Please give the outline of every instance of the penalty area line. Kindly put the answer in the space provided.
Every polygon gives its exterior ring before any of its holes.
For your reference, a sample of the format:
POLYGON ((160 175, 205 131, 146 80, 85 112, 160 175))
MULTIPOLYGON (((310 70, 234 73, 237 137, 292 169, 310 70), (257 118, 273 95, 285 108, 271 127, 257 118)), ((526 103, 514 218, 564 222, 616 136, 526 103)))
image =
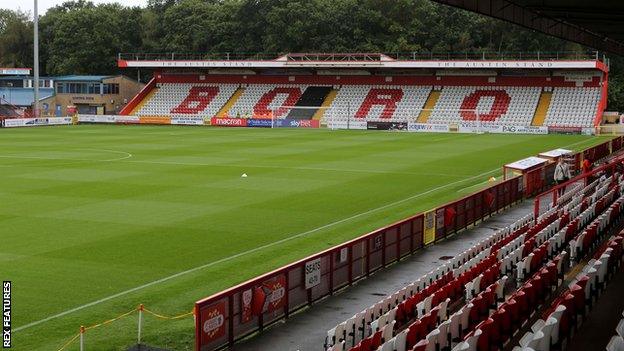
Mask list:
POLYGON ((106 297, 59 313, 27 324, 13 329, 14 332, 25 330, 47 322, 79 311, 117 298, 150 287, 217 265, 226 262, 293 240, 352 220, 373 213, 389 208, 438 191, 494 172, 499 170, 499 168, 492 170, 460 180, 448 183, 408 197, 338 220, 310 230, 303 232, 242 252, 177 273, 106 297))

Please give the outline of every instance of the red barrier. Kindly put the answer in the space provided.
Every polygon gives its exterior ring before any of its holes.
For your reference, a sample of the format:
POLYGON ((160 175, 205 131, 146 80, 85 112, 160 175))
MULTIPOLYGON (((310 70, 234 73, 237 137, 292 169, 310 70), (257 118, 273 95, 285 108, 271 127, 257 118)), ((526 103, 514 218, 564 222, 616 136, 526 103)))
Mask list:
MULTIPOLYGON (((424 214, 421 213, 359 237, 350 241, 298 261, 196 302, 195 308, 196 318, 196 350, 214 350, 228 346, 250 334, 261 330, 267 325, 288 317, 290 313, 307 306, 318 300, 367 276, 373 272, 412 253, 424 246, 424 214), (313 271, 316 267, 321 273, 311 281, 319 283, 311 288, 306 288, 306 268, 313 271)), ((488 188, 437 208, 438 218, 435 239, 437 241, 457 232, 520 200, 522 196, 519 185, 522 178, 516 177, 494 185, 488 188)))

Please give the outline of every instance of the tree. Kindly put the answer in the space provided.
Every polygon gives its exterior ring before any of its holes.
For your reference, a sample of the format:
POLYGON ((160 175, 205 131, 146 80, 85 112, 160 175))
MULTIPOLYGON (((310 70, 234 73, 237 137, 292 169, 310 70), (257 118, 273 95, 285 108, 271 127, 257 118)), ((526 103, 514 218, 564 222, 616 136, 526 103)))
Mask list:
POLYGON ((15 11, 0 9, 0 65, 6 67, 31 67, 33 60, 33 24, 29 19, 27 14, 19 11, 15 11))

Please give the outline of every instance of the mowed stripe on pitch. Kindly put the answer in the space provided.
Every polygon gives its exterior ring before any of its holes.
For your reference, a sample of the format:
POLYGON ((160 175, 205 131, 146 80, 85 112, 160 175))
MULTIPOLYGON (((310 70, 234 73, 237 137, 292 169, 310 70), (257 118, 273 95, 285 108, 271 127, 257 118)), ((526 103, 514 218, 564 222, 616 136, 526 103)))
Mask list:
POLYGON ((448 187, 465 182, 501 170, 497 168, 492 170, 463 179, 445 184, 375 208, 324 225, 307 231, 303 232, 242 252, 199 266, 135 287, 103 298, 62 312, 28 324, 15 328, 14 331, 16 332, 36 326, 54 319, 62 317, 73 313, 134 292, 198 271, 244 256, 314 233, 349 221, 364 216, 377 212, 420 197, 426 195, 442 190, 448 187))
MULTIPOLYGON (((442 190, 448 187, 452 186, 490 174, 500 170, 500 168, 497 168, 466 178, 448 183, 372 209, 324 225, 307 231, 303 232, 242 252, 183 271, 174 274, 115 294, 103 298, 62 312, 22 326, 15 328, 15 332, 21 331, 79 311, 117 298, 156 285, 226 262, 296 239, 349 221, 364 216, 377 212, 420 197, 426 195, 442 190)), ((567 148, 589 142, 594 140, 596 137, 591 138, 567 145, 562 147, 567 148)))

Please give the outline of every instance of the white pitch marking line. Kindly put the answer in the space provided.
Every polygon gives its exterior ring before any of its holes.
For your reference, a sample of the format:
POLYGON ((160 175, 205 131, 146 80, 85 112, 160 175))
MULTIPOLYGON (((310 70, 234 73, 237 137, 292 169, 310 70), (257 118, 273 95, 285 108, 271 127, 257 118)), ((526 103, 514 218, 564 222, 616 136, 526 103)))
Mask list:
POLYGON ((32 156, 10 155, 0 155, 0 158, 25 159, 55 160, 66 161, 79 161, 102 162, 109 162, 125 160, 133 157, 133 154, 123 151, 112 150, 106 149, 75 149, 78 150, 82 150, 101 151, 115 153, 123 154, 125 156, 116 158, 99 160, 97 159, 78 159, 72 158, 52 157, 32 156))
MULTIPOLYGON (((501 169, 499 168, 492 170, 467 178, 449 183, 411 196, 346 218, 276 241, 242 252, 199 266, 135 287, 103 298, 65 311, 25 325, 15 328, 15 332, 27 329, 44 323, 102 303, 164 282, 225 262, 274 246, 278 245, 339 224, 394 206, 451 186, 489 174, 501 169)), ((587 140, 575 143, 562 147, 570 147, 588 141, 587 140)))
POLYGON ((14 329, 15 332, 27 329, 49 321, 99 304, 164 282, 225 262, 281 244, 319 231, 376 212, 417 198, 443 189, 454 185, 480 177, 499 170, 499 168, 494 169, 471 177, 445 184, 440 186, 382 206, 368 210, 340 220, 291 236, 242 252, 199 266, 141 285, 109 296, 65 311, 22 326, 14 329))

